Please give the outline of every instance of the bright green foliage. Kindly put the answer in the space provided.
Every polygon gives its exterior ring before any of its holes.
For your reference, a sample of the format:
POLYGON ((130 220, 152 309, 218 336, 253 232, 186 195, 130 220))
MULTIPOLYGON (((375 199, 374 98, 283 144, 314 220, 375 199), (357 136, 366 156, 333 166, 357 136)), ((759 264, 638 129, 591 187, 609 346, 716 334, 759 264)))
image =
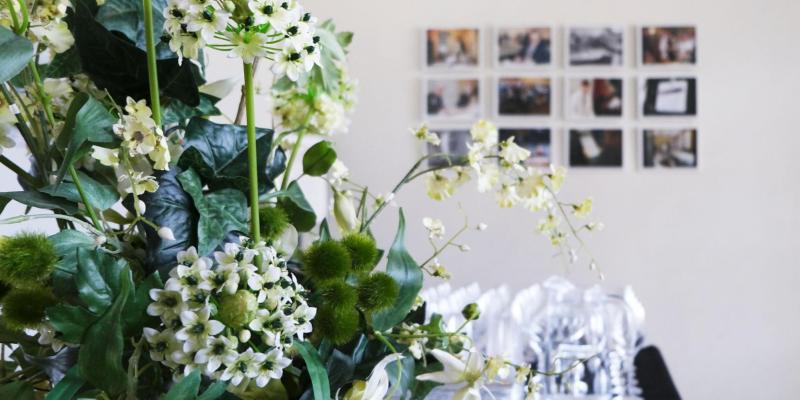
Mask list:
POLYGON ((350 270, 352 263, 350 255, 345 246, 338 242, 334 241, 325 241, 323 242, 317 242, 307 249, 303 256, 304 266, 304 272, 314 281, 320 283, 344 278, 350 270))
POLYGON ((46 288, 22 288, 15 289, 5 296, 2 303, 3 307, 3 320, 9 327, 14 329, 35 328, 44 318, 46 308, 56 304, 57 300, 50 289, 46 288))
POLYGON ((318 308, 317 313, 313 321, 314 329, 316 333, 338 345, 348 342, 355 334, 358 328, 359 320, 359 316, 358 311, 354 308, 335 309, 335 308, 324 305, 318 308))
POLYGON ((364 278, 359 282, 358 289, 358 305, 363 309, 370 312, 383 310, 393 305, 395 302, 399 293, 399 287, 392 277, 383 272, 378 272, 364 278))
POLYGON ((335 309, 353 308, 356 304, 357 298, 357 293, 355 288, 343 281, 335 281, 324 285, 319 288, 320 293, 324 304, 335 309))
POLYGON ((287 214, 281 208, 266 206, 259 209, 259 216, 262 239, 269 241, 277 239, 289 224, 289 219, 287 214))
POLYGON ((50 275, 58 261, 58 256, 54 247, 45 235, 37 233, 20 233, 20 234, 0 240, 0 279, 16 287, 30 287, 37 286, 50 275))
POLYGON ((228 326, 237 328, 244 326, 254 319, 258 305, 257 298, 253 294, 246 290, 238 290, 234 295, 227 294, 223 295, 219 304, 219 313, 217 317, 222 323, 228 326))
POLYGON ((361 273, 366 273, 371 271, 374 267, 377 261, 378 255, 378 251, 374 239, 366 233, 354 233, 346 236, 341 240, 342 244, 347 248, 352 260, 352 267, 354 272, 361 273))

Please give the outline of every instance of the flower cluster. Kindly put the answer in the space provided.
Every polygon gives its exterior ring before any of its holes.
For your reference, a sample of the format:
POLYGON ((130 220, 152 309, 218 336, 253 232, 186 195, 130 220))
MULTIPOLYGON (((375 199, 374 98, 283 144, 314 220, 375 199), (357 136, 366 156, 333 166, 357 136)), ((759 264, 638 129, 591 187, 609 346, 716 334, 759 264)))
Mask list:
POLYGON ((160 170, 168 170, 171 157, 168 139, 152 118, 152 112, 143 99, 137 102, 128 97, 125 109, 126 114, 113 127, 113 131, 121 140, 121 147, 111 149, 94 145, 91 156, 104 165, 114 167, 119 183, 118 188, 121 193, 133 193, 139 195, 145 192, 155 192, 158 188, 158 184, 152 174, 153 169, 160 170))
POLYGON ((14 26, 16 21, 22 21, 23 17, 20 4, 27 7, 32 7, 29 12, 29 27, 27 34, 29 39, 44 46, 51 56, 56 53, 62 53, 69 49, 75 42, 66 22, 63 19, 70 4, 69 0, 43 0, 34 2, 10 2, 9 5, 13 4, 15 15, 6 7, 0 10, 0 26, 10 28, 14 26))
POLYGON ((179 265, 172 270, 163 290, 155 288, 149 292, 153 301, 147 308, 148 315, 159 316, 164 326, 161 331, 145 327, 144 334, 149 346, 151 358, 177 370, 182 367, 185 374, 198 368, 207 376, 237 385, 254 381, 260 387, 266 386, 271 379, 281 379, 283 371, 292 361, 285 353, 295 340, 302 340, 311 330, 316 309, 308 306, 304 297, 304 289, 286 267, 285 261, 277 255, 274 249, 242 237, 239 243, 225 243, 224 251, 214 252, 214 260, 199 256, 193 247, 178 254, 179 265))
POLYGON ((295 0, 252 0, 248 2, 214 2, 207 0, 169 0, 163 13, 165 18, 164 28, 169 37, 170 48, 182 58, 197 59, 202 48, 207 47, 231 52, 232 56, 240 57, 246 63, 252 64, 257 57, 274 59, 273 72, 278 75, 285 75, 294 80, 320 62, 320 53, 317 45, 319 38, 314 35, 315 18, 305 12, 302 6, 295 0))

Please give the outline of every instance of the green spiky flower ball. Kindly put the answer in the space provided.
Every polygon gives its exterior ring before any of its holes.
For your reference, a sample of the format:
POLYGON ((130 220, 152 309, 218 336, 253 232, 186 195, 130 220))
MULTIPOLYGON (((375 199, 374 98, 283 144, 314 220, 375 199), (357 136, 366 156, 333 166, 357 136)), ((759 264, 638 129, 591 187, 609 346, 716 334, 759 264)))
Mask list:
POLYGON ((325 241, 315 243, 305 251, 303 256, 304 266, 304 272, 314 281, 320 283, 328 282, 332 280, 343 279, 349 271, 352 263, 350 255, 345 246, 336 241, 325 241))
POLYGON ((399 287, 395 281, 386 273, 378 272, 370 275, 362 279, 358 285, 358 304, 363 310, 371 312, 379 311, 389 307, 394 304, 397 299, 399 292, 399 287))
POLYGON ((277 239, 283 232, 290 222, 288 216, 284 210, 278 207, 262 207, 259 211, 259 217, 260 221, 261 233, 263 239, 269 241, 277 239))
POLYGON ((225 325, 234 328, 242 327, 246 325, 255 318, 258 305, 256 296, 247 290, 238 290, 234 295, 227 294, 223 295, 219 302, 217 318, 225 325))
POLYGON ((324 305, 337 309, 354 308, 357 301, 357 293, 355 288, 343 281, 334 281, 320 287, 319 290, 324 305))
POLYGON ((56 304, 57 300, 49 288, 22 288, 15 289, 5 296, 2 302, 3 320, 7 326, 13 329, 35 328, 45 318, 45 309, 56 304))
POLYGON ((367 234, 361 233, 354 233, 346 236, 341 240, 342 244, 347 248, 352 260, 352 265, 354 272, 361 273, 366 273, 371 271, 376 264, 378 256, 378 250, 376 246, 375 241, 372 237, 367 234))
POLYGON ((34 233, 21 233, 14 236, 0 239, 0 279, 15 287, 29 287, 38 286, 47 278, 54 269, 59 259, 58 255, 54 247, 44 234, 34 233))
POLYGON ((354 308, 337 309, 324 305, 318 308, 317 313, 313 321, 313 331, 317 334, 332 341, 334 344, 339 345, 346 343, 353 338, 358 328, 359 322, 359 316, 358 311, 354 308))

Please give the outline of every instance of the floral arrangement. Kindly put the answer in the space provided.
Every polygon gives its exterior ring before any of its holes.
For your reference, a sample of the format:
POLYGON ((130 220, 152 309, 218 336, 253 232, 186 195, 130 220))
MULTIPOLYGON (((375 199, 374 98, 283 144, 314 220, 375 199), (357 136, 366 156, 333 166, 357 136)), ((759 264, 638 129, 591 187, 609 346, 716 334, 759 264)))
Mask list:
MULTIPOLYGON (((457 239, 467 229, 485 230, 486 224, 465 225, 449 238, 440 219, 423 219, 434 253, 419 264, 405 248, 406 223, 401 207, 395 241, 379 245, 370 230, 404 185, 423 177, 431 199, 443 200, 474 178, 479 191, 493 193, 500 207, 523 206, 542 216, 537 227, 571 263, 584 248, 580 232, 599 230, 601 224, 578 221, 591 213, 592 199, 573 204, 557 200, 566 173, 561 167, 541 170, 526 165, 531 153, 509 140, 499 142, 496 128, 488 120, 475 123, 468 157, 459 160, 442 153, 421 157, 387 194, 375 194, 356 182, 338 157, 331 136, 347 130, 348 116, 355 104, 355 83, 346 72, 347 48, 354 35, 339 31, 331 21, 320 23, 295 0, 142 0, 48 0, 42 1, 8 0, 0 12, 0 149, 25 145, 31 165, 23 167, 0 152, 0 164, 14 172, 23 190, 0 193, 0 212, 12 201, 27 206, 25 214, 2 217, 2 225, 51 220, 59 229, 52 235, 25 231, 0 239, 0 399, 214 399, 219 398, 344 399, 423 398, 439 384, 458 384, 458 399, 477 399, 492 380, 518 381, 533 398, 540 375, 558 372, 536 370, 478 351, 463 328, 481 314, 474 303, 464 307, 465 326, 449 332, 436 314, 428 320, 419 294, 425 273, 444 280, 450 276, 440 260, 447 249, 470 250, 457 239), (239 114, 225 125, 210 120, 221 114, 215 104, 237 84, 204 81, 205 53, 217 50, 241 61, 243 83, 239 114), (298 183, 301 178, 325 180, 333 195, 331 222, 315 214, 298 183), (274 76, 272 110, 256 110, 254 74, 259 63, 268 63, 274 76), (255 127, 256 112, 272 114, 275 124, 271 129, 255 127), (305 151, 301 145, 311 135, 319 140, 305 151), (425 161, 435 156, 446 161, 429 168, 425 161), (296 163, 302 163, 302 175, 292 176, 296 163)), ((438 145, 439 138, 424 125, 411 131, 418 139, 438 145)))

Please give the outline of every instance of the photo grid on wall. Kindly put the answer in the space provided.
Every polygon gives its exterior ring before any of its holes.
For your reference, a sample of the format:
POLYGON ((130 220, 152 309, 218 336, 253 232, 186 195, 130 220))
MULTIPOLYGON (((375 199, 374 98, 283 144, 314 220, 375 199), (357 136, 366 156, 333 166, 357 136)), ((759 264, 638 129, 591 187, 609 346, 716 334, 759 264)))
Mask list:
MULTIPOLYGON (((491 119, 498 127, 501 140, 514 137, 516 143, 532 151, 531 166, 544 166, 555 163, 576 169, 624 169, 627 160, 635 159, 636 168, 641 170, 692 169, 698 167, 698 130, 696 126, 698 111, 696 66, 698 61, 697 26, 682 24, 641 25, 634 27, 619 25, 572 25, 559 27, 543 24, 532 24, 525 26, 502 26, 487 30, 477 27, 425 28, 423 39, 422 117, 440 137, 441 148, 428 147, 427 152, 444 152, 456 157, 466 155, 470 124, 481 118, 491 119), (633 148, 636 154, 626 155, 633 148)), ((444 161, 431 157, 431 165, 444 161)))

